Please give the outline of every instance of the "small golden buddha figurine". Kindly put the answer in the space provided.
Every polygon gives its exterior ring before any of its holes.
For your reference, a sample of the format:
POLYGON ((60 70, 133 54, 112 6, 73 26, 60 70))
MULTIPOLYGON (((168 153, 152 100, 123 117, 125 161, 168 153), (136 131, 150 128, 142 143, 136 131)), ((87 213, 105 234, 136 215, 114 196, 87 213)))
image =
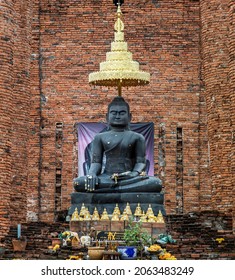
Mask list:
POLYGON ((95 207, 92 217, 93 222, 94 221, 96 221, 100 220, 99 214, 97 208, 95 207))
POLYGON ((143 210, 142 216, 140 217, 140 221, 143 222, 147 222, 147 216, 143 210))
POLYGON ((129 216, 132 215, 132 211, 130 207, 130 203, 129 205, 128 201, 125 209, 128 216, 129 214, 129 216))
POLYGON ((113 214, 114 216, 114 214, 121 215, 121 212, 117 203, 114 209, 113 214))
POLYGON ((164 223, 165 222, 161 211, 160 209, 158 215, 156 218, 156 222, 159 223, 164 223))
POLYGON ((105 207, 101 216, 100 220, 109 220, 108 212, 107 211, 105 207))
POLYGON ((71 220, 72 221, 79 221, 80 219, 77 207, 76 206, 75 210, 72 215, 71 220))
POLYGON ((142 216, 142 210, 139 202, 135 210, 134 215, 134 216, 138 217, 142 216))
POLYGON ((83 202, 81 207, 80 214, 80 218, 81 216, 84 217, 86 212, 86 208, 84 203, 83 202))
POLYGON ((126 211, 126 209, 124 209, 123 213, 120 219, 122 221, 129 221, 129 216, 126 211))

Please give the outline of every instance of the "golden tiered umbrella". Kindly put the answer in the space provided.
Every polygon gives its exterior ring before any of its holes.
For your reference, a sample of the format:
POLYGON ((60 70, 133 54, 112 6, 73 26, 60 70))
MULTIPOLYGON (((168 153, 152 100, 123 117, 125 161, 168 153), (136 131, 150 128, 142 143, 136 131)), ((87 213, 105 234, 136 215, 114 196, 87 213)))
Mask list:
POLYGON ((138 62, 132 60, 132 53, 128 51, 127 42, 124 41, 124 24, 122 20, 122 14, 120 6, 120 1, 118 1, 117 6, 117 19, 114 26, 115 32, 114 34, 115 38, 111 45, 111 51, 106 53, 106 61, 100 63, 100 70, 89 74, 89 83, 93 85, 114 87, 118 87, 118 95, 121 96, 122 87, 140 86, 149 84, 150 80, 150 75, 148 72, 140 71, 138 62))

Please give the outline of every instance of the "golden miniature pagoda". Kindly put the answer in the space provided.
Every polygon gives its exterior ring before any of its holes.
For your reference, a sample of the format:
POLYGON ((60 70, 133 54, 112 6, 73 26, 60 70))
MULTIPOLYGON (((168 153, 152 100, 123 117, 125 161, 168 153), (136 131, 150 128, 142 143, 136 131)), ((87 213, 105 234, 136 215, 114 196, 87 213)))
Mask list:
POLYGON ((165 222, 161 211, 160 209, 159 212, 156 218, 156 222, 159 223, 164 223, 165 222))
POLYGON ((142 216, 142 210, 139 202, 135 210, 134 215, 135 217, 139 217, 142 216))
POLYGON ((148 222, 155 223, 157 218, 154 214, 150 214, 148 217, 148 222))
POLYGON ((118 213, 113 213, 111 220, 112 221, 119 221, 119 217, 118 213))
POLYGON ((91 220, 91 216, 89 211, 87 207, 84 215, 84 221, 90 221, 91 220))
POLYGON ((117 203, 114 209, 113 214, 114 216, 114 214, 121 215, 121 212, 117 203))
POLYGON ((104 86, 110 86, 118 88, 118 95, 121 96, 121 87, 140 86, 149 84, 150 80, 150 74, 139 70, 139 63, 132 60, 132 53, 128 51, 127 42, 124 41, 124 24, 122 20, 122 14, 120 6, 120 1, 118 1, 117 6, 117 19, 114 26, 115 33, 114 34, 114 42, 111 43, 111 51, 106 53, 106 61, 100 63, 100 71, 91 73, 89 75, 89 83, 93 85, 104 86))
POLYGON ((127 215, 131 216, 132 215, 132 211, 130 207, 130 203, 129 205, 128 201, 124 210, 126 211, 127 215))
POLYGON ((123 213, 120 219, 122 221, 129 221, 129 216, 126 211, 126 209, 124 209, 123 213))
POLYGON ((81 210, 80 211, 80 215, 79 213, 80 217, 84 217, 86 213, 86 208, 84 203, 82 203, 81 210))
POLYGON ((154 216, 154 213, 152 209, 152 208, 150 203, 146 213, 147 217, 154 216))
POLYGON ((97 208, 95 207, 92 217, 93 222, 94 221, 96 221, 100 220, 99 214, 97 208))
POLYGON ((147 216, 143 210, 142 216, 141 214, 140 221, 143 222, 147 222, 147 216))
POLYGON ((77 207, 76 206, 75 210, 72 215, 71 220, 72 221, 79 221, 80 219, 77 207))
POLYGON ((101 216, 100 220, 104 220, 102 221, 106 220, 109 220, 108 212, 107 211, 105 207, 101 216))

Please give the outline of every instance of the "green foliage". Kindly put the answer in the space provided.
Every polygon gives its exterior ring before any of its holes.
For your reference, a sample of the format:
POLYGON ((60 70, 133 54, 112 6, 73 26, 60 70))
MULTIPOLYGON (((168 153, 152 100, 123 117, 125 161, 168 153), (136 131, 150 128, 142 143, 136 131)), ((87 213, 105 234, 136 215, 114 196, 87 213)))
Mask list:
POLYGON ((135 222, 132 220, 131 220, 128 225, 128 226, 124 231, 124 239, 127 245, 130 246, 139 246, 144 245, 142 246, 150 245, 152 242, 151 235, 147 233, 148 232, 142 230, 142 223, 140 222, 135 222))

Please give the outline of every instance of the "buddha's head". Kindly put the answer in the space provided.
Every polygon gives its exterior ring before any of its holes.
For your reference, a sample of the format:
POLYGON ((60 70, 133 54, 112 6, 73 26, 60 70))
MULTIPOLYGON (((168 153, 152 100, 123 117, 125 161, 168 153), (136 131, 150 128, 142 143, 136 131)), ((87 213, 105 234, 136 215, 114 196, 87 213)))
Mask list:
POLYGON ((124 98, 120 96, 116 96, 108 106, 107 121, 110 127, 124 128, 128 128, 129 124, 131 120, 131 117, 129 105, 124 99, 124 98))

